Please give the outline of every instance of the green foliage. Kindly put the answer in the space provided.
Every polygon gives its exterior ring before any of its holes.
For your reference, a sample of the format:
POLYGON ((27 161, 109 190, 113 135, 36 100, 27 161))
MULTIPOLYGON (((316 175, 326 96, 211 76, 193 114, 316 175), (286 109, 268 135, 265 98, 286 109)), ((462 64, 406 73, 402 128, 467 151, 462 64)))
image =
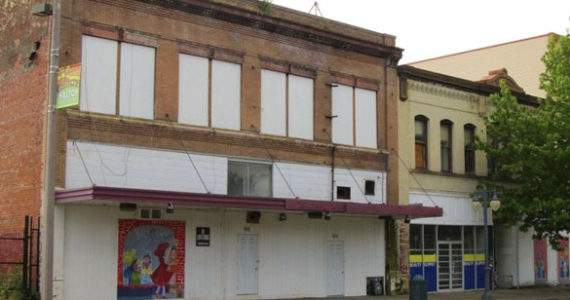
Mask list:
POLYGON ((272 12, 272 0, 259 0, 258 3, 258 7, 262 14, 270 15, 272 12))
POLYGON ((548 237, 553 245, 556 245, 562 231, 570 231, 570 52, 570 35, 549 41, 548 49, 542 59, 547 69, 540 77, 541 87, 547 94, 546 99, 539 99, 540 105, 534 110, 521 109, 517 101, 505 84, 501 81, 501 92, 488 98, 494 110, 490 115, 484 118, 490 140, 485 142, 478 137, 476 147, 485 151, 490 159, 494 161, 497 168, 492 180, 500 181, 506 178, 515 180, 515 185, 501 185, 501 209, 497 215, 509 225, 522 224, 521 230, 535 229, 537 237, 548 237))
POLYGON ((22 276, 21 269, 14 268, 6 274, 0 274, 0 300, 39 300, 40 298, 37 293, 32 293, 31 295, 27 295, 22 288, 22 276))

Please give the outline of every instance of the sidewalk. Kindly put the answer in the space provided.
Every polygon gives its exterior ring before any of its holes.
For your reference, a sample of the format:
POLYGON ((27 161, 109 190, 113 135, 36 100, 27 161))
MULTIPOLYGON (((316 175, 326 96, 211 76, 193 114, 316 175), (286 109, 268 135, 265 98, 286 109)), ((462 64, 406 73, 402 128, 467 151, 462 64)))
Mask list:
MULTIPOLYGON (((515 289, 498 289, 491 292, 492 299, 497 300, 570 300, 570 286, 564 286, 562 287, 534 287, 515 289)), ((481 289, 476 291, 451 292, 437 293, 432 293, 428 294, 428 300, 480 300, 483 292, 481 289)), ((351 297, 331 297, 325 299, 327 300, 408 300, 410 295, 403 295, 401 296, 373 296, 351 297)))

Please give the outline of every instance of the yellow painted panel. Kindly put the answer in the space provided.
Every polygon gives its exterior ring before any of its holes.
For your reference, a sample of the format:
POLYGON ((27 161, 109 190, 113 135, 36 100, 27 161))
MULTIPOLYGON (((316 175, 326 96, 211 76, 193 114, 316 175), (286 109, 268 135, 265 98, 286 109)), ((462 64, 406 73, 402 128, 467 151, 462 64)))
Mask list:
POLYGON ((421 263, 422 261, 422 255, 421 255, 415 254, 417 255, 410 255, 409 259, 409 263, 421 263))
POLYGON ((485 261, 485 254, 476 254, 475 259, 475 261, 485 261))
POLYGON ((463 262, 471 262, 475 261, 474 258, 475 260, 474 254, 464 254, 463 260, 465 261, 463 262))
POLYGON ((431 254, 429 255, 424 255, 424 259, 423 262, 428 263, 432 263, 436 262, 436 256, 435 254, 431 254))

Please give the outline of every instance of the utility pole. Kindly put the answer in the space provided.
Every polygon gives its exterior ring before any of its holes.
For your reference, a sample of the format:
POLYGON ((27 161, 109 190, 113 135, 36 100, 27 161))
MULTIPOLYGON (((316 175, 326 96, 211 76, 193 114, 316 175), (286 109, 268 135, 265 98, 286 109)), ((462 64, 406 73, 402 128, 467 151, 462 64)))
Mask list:
POLYGON ((53 297, 53 264, 54 242, 54 209, 55 163, 55 148, 56 140, 55 129, 57 89, 57 74, 59 66, 61 6, 60 0, 53 0, 53 11, 51 23, 50 40, 50 54, 48 72, 48 96, 46 109, 44 178, 42 200, 41 220, 42 224, 41 229, 40 283, 40 292, 42 300, 51 300, 53 297))

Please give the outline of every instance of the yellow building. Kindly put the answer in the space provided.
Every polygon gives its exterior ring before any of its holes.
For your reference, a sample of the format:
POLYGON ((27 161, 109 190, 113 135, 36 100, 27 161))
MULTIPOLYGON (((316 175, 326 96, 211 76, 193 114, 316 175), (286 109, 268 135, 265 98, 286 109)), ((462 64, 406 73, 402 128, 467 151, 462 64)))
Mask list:
MULTIPOLYGON (((438 206, 443 208, 444 216, 436 218, 412 219, 410 227, 410 277, 420 274, 427 278, 429 291, 439 291, 484 288, 484 248, 483 211, 472 209, 470 194, 475 191, 478 183, 487 176, 487 160, 484 153, 473 149, 475 136, 486 137, 483 117, 489 109, 487 101, 490 94, 498 92, 498 86, 490 84, 505 78, 509 86, 518 87, 505 70, 494 71, 484 82, 475 82, 402 65, 398 70, 400 79, 400 99, 398 111, 400 202, 412 205, 438 206)), ((513 93, 522 104, 536 105, 535 98, 514 89, 513 93)), ((492 225, 492 218, 490 213, 488 220, 492 225)))

